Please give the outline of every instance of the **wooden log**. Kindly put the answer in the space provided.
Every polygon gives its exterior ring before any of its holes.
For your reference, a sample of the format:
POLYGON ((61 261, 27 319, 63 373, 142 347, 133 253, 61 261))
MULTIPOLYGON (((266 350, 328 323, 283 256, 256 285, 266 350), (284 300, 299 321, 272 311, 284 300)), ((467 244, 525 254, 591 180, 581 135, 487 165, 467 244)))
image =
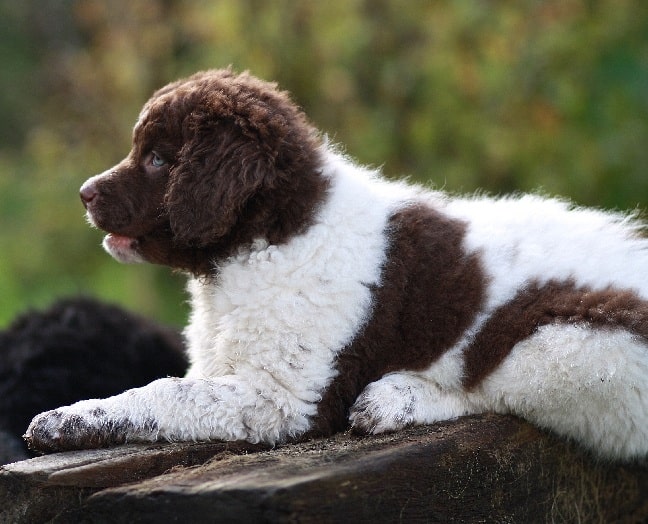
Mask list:
POLYGON ((595 461, 578 449, 514 417, 485 415, 461 418, 457 421, 413 428, 389 435, 363 437, 347 434, 269 449, 237 443, 134 445, 105 450, 56 454, 8 465, 0 470, 0 522, 173 522, 393 522, 397 521, 458 522, 638 522, 648 520, 648 464, 607 464, 595 461))

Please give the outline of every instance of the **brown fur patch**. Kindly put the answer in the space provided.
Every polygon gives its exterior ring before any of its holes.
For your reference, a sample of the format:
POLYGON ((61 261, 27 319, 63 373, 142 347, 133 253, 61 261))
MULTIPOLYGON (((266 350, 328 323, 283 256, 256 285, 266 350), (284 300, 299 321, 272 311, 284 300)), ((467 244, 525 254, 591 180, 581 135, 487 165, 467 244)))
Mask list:
POLYGON ((314 434, 328 434, 346 428, 349 408, 365 387, 385 374, 397 370, 420 370, 426 368, 457 342, 460 336, 473 320, 482 303, 484 295, 485 280, 477 256, 464 253, 461 247, 466 225, 422 205, 413 205, 391 216, 388 232, 390 243, 387 259, 382 271, 382 284, 373 291, 373 311, 369 321, 351 344, 339 353, 336 363, 337 375, 323 395, 314 422, 314 434))
POLYGON ((496 310, 464 352, 465 366, 464 387, 469 390, 475 387, 503 361, 517 343, 532 335, 541 326, 558 322, 567 323, 586 323, 593 326, 610 328, 615 327, 623 328, 648 340, 648 303, 631 291, 608 288, 601 290, 592 290, 586 287, 577 287, 572 281, 564 282, 550 281, 546 284, 532 283, 509 302, 496 310))

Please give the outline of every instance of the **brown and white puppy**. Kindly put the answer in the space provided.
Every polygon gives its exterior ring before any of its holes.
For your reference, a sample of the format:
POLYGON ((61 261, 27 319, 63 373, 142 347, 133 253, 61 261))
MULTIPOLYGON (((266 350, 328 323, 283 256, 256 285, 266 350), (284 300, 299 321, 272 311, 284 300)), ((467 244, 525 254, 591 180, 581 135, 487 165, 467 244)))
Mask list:
POLYGON ((567 203, 533 196, 499 199, 480 197, 459 198, 381 179, 379 175, 355 165, 326 143, 284 92, 249 75, 222 70, 200 73, 162 88, 146 103, 133 132, 133 149, 122 163, 84 183, 81 193, 91 223, 108 232, 103 247, 119 261, 160 263, 188 273, 193 309, 186 335, 191 366, 186 378, 166 378, 107 399, 85 401, 37 416, 25 435, 34 448, 50 450, 103 446, 129 441, 233 439, 273 443, 314 434, 329 434, 351 425, 359 431, 379 432, 486 411, 513 413, 579 442, 602 456, 627 459, 648 454, 648 242, 637 233, 641 225, 626 216, 573 208, 567 203))

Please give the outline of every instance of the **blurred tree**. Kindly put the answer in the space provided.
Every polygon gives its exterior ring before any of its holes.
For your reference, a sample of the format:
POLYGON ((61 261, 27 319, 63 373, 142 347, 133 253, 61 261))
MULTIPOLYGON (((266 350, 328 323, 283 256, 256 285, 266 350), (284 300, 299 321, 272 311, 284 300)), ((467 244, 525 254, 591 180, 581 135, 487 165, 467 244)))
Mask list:
POLYGON ((42 304, 63 293, 80 292, 99 295, 165 320, 181 323, 185 314, 181 289, 183 279, 163 268, 117 265, 98 246, 102 235, 86 226, 76 194, 83 179, 118 162, 129 149, 130 131, 141 106, 154 89, 175 78, 203 68, 232 66, 279 82, 302 105, 315 123, 362 163, 381 165, 388 176, 406 176, 453 191, 483 189, 493 192, 537 190, 566 195, 581 204, 623 208, 644 207, 648 191, 648 63, 648 4, 642 0, 458 0, 453 3, 429 0, 332 0, 328 1, 196 0, 61 0, 57 2, 0 0, 0 15, 4 22, 0 37, 0 231, 0 326, 25 306, 42 304))

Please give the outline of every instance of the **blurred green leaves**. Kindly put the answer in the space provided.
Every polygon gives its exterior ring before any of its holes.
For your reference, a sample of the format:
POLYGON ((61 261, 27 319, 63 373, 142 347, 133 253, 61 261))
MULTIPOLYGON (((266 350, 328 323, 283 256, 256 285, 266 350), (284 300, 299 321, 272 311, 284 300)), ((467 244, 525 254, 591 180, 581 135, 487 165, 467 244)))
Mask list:
POLYGON ((163 320, 182 323, 185 315, 182 278, 163 268, 118 265, 99 248, 102 235, 86 225, 76 191, 84 179, 118 162, 129 150, 131 129, 141 106, 155 88, 199 69, 231 65, 238 70, 247 69, 290 90, 319 128, 361 162, 383 167, 384 172, 455 191, 483 189, 492 192, 541 190, 567 196, 582 204, 621 208, 645 207, 648 192, 648 4, 642 0, 458 0, 453 2, 380 0, 314 1, 208 0, 61 0, 57 2, 0 0, 0 16, 5 22, 0 33, 0 271, 0 326, 26 306, 43 304, 60 295, 78 292, 102 296, 163 320))

